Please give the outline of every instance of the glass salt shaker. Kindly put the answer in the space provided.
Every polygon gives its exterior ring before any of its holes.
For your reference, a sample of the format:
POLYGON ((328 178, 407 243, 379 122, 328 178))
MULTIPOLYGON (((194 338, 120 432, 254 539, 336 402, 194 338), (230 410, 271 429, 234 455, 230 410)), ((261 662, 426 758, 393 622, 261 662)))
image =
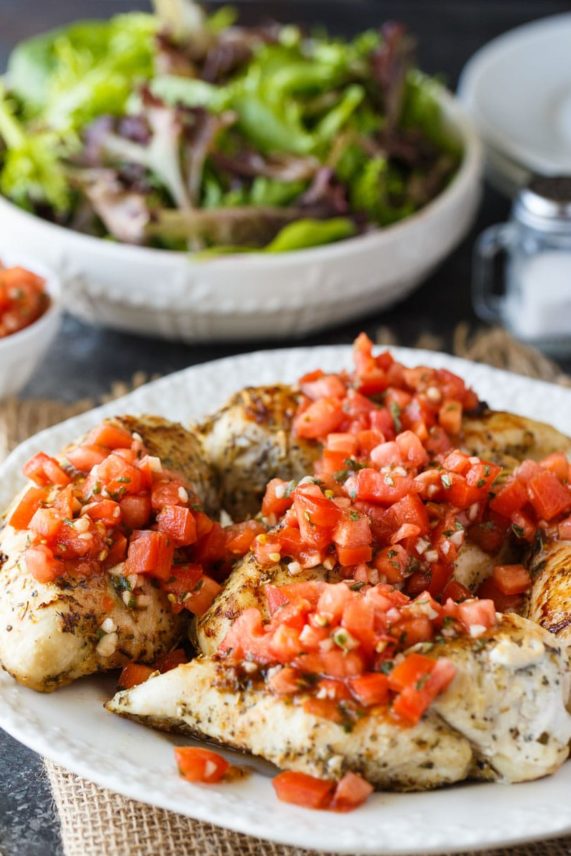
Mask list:
POLYGON ((475 248, 473 279, 473 299, 475 311, 483 320, 503 325, 518 338, 549 353, 562 355, 571 353, 571 177, 537 177, 515 198, 509 222, 492 226, 481 234, 475 248), (501 250, 507 254, 504 294, 496 294, 494 287, 494 259, 501 250))

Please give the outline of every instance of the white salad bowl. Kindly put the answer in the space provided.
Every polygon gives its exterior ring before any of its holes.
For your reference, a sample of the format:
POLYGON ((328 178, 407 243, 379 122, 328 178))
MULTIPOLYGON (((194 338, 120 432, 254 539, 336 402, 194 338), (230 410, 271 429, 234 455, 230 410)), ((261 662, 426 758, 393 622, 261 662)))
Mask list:
MULTIPOLYGON (((62 297, 59 276, 45 266, 20 255, 14 255, 1 252, 0 257, 3 263, 8 266, 21 266, 45 278, 46 290, 50 299, 50 303, 46 311, 40 318, 24 329, 0 339, 0 399, 16 393, 28 382, 57 333, 61 314, 62 297)), ((9 246, 6 240, 2 240, 2 248, 9 246)))
POLYGON ((74 232, 41 219, 0 198, 0 232, 14 251, 23 250, 58 271, 66 291, 66 306, 85 321, 128 331, 190 342, 221 340, 275 339, 303 335, 386 307, 409 294, 451 251, 468 230, 479 202, 482 159, 480 141, 456 99, 443 88, 438 96, 449 131, 458 137, 465 152, 460 166, 449 186, 423 209, 393 226, 326 246, 280 254, 256 253, 205 259, 193 258, 191 254, 124 245, 74 232))

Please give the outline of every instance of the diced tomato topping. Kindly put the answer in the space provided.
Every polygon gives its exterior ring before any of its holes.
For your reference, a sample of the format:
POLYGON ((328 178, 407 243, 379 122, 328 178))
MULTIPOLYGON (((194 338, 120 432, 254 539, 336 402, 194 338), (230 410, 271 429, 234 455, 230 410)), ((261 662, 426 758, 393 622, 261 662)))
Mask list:
POLYGON ((351 691, 359 703, 366 707, 377 705, 383 705, 387 703, 389 698, 389 685, 387 676, 379 673, 370 673, 359 677, 351 679, 349 683, 351 691))
POLYGON ((256 536, 265 532, 265 526, 253 520, 249 520, 244 522, 228 526, 224 529, 224 533, 226 540, 226 550, 233 556, 242 556, 246 554, 251 547, 256 536))
POLYGON ((187 546, 196 542, 197 538, 197 530, 196 523, 191 511, 187 508, 180 506, 164 506, 161 510, 157 517, 158 530, 166 535, 178 546, 187 546))
POLYGON ((122 521, 122 511, 119 504, 112 500, 106 499, 102 499, 88 504, 84 506, 83 511, 86 514, 93 520, 101 520, 107 527, 115 527, 122 521))
POLYGON ((488 577, 480 586, 477 593, 479 598, 490 600, 493 604, 495 609, 499 612, 507 612, 511 610, 517 610, 521 603, 521 595, 512 595, 508 596, 501 592, 494 580, 493 577, 488 577))
POLYGON ((319 439, 336 430, 344 419, 344 415, 339 398, 322 398, 313 402, 301 413, 297 416, 294 422, 294 431, 300 437, 307 439, 319 439))
POLYGON ((185 505, 184 495, 181 491, 181 483, 164 478, 157 481, 153 486, 151 495, 152 507, 155 510, 159 510, 165 506, 170 505, 185 505))
POLYGON ((148 523, 151 515, 152 509, 151 500, 148 494, 129 494, 121 498, 119 502, 121 518, 124 525, 129 529, 144 529, 148 523))
POLYGON ((532 579, 527 569, 522 564, 516 564, 512 565, 498 565, 493 568, 492 576, 495 583, 499 590, 505 595, 516 595, 521 594, 529 590, 532 584, 532 579))
POLYGON ((47 499, 47 490, 39 487, 32 487, 27 490, 10 515, 8 519, 8 524, 18 530, 24 530, 28 528, 31 520, 36 512, 47 499))
POLYGON ((118 682, 119 688, 124 690, 132 688, 145 682, 152 675, 155 670, 146 665, 130 662, 122 670, 118 682))
POLYGON ((268 686, 271 691, 277 695, 292 695, 299 691, 300 687, 300 676, 298 671, 290 667, 283 667, 272 672, 268 679, 268 686))
POLYGON ((48 541, 51 541, 57 534, 63 522, 61 517, 54 508, 39 508, 34 514, 29 524, 28 528, 48 541))
POLYGON ((423 677, 431 673, 435 662, 434 660, 418 653, 411 653, 397 665, 395 667, 388 676, 388 683, 390 688, 395 691, 399 692, 407 686, 418 683, 423 677))
POLYGON ((74 468, 83 473, 88 473, 95 466, 101 463, 109 455, 109 450, 101 446, 84 444, 76 446, 72 446, 65 451, 65 458, 74 468))
POLYGON ((346 483, 345 487, 349 495, 359 500, 389 505, 398 501, 413 490, 413 482, 412 478, 395 473, 382 473, 370 468, 364 468, 351 476, 346 483))
POLYGON ((285 771, 274 777, 272 783, 277 796, 280 801, 312 809, 326 809, 330 804, 335 788, 335 781, 319 779, 304 773, 291 771, 285 771))
POLYGON ((262 506, 262 514, 267 517, 273 514, 277 517, 281 516, 292 504, 293 500, 290 494, 289 483, 277 478, 272 480, 267 484, 262 506))
POLYGON ((230 768, 230 764, 227 760, 217 753, 201 747, 175 747, 174 752, 180 775, 188 781, 206 784, 215 784, 221 782, 230 768))
POLYGON ((107 420, 99 426, 91 430, 88 436, 88 443, 104 447, 111 450, 126 448, 130 448, 133 441, 131 433, 124 428, 107 420))
POLYGON ((24 559, 27 570, 38 582, 43 583, 53 582, 65 572, 65 568, 64 563, 55 559, 53 551, 48 547, 44 545, 37 545, 27 549, 24 554, 24 559))
POLYGON ((494 627, 496 622, 496 611, 494 602, 490 599, 479 598, 467 600, 458 604, 456 608, 456 614, 466 628, 472 631, 476 629, 482 628, 486 630, 494 627))
POLYGON ((364 804, 373 791, 373 787, 364 779, 359 775, 349 771, 338 783, 335 789, 331 803, 331 807, 332 811, 345 812, 351 811, 363 804, 364 804))
POLYGON ((162 588, 166 592, 171 603, 171 607, 175 613, 181 612, 185 608, 188 597, 193 593, 197 586, 203 575, 203 569, 201 565, 197 564, 174 565, 171 570, 171 574, 167 580, 162 583, 162 588))
POLYGON ((222 589, 222 586, 209 576, 203 575, 193 590, 184 602, 184 607, 189 611, 199 617, 203 615, 211 606, 215 598, 222 589))
POLYGON ((439 411, 439 422, 441 427, 449 434, 453 435, 457 435, 461 432, 462 418, 462 405, 459 401, 453 400, 445 400, 439 411))
POLYGON ((36 483, 39 487, 53 485, 65 486, 71 482, 70 477, 55 459, 41 452, 35 455, 24 465, 23 470, 24 475, 36 483))
POLYGON ((569 481, 569 461, 564 452, 554 452, 547 456, 539 465, 549 470, 557 477, 559 481, 565 483, 569 481))
POLYGON ((126 537, 122 532, 115 530, 112 536, 112 541, 105 561, 105 565, 108 569, 114 567, 125 559, 127 554, 128 541, 126 537))
POLYGON ((126 573, 131 574, 150 574, 165 581, 170 577, 174 553, 174 544, 164 533, 160 532, 140 530, 136 534, 136 539, 131 541, 129 545, 126 566, 126 573))
POLYGON ((347 390, 346 386, 338 376, 332 374, 326 375, 322 372, 317 372, 306 376, 300 380, 300 388, 304 395, 313 400, 324 398, 343 398, 347 390))
POLYGON ((571 491, 559 481, 556 475, 549 470, 543 470, 530 478, 527 484, 528 495, 531 503, 539 518, 548 521, 563 513, 568 512, 571 508, 571 491))
POLYGON ((155 662, 155 668, 162 673, 165 673, 172 670, 177 667, 188 662, 188 658, 183 648, 178 648, 160 656, 155 662))
POLYGON ((387 582, 395 585, 401 583, 404 579, 409 560, 408 554, 402 546, 395 544, 394 546, 388 547, 381 550, 376 556, 374 562, 375 567, 387 582))

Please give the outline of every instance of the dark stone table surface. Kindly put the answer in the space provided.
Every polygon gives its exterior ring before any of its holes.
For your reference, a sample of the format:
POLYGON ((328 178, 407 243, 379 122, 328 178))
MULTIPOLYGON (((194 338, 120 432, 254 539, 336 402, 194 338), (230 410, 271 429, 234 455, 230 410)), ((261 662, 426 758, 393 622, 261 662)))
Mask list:
MULTIPOLYGON (((420 63, 427 72, 442 72, 451 88, 455 86, 463 64, 483 43, 503 32, 533 19, 570 10, 571 4, 562 0, 357 0, 293 0, 285 2, 246 0, 238 5, 246 22, 273 15, 281 19, 327 26, 340 33, 351 34, 390 18, 404 20, 418 37, 420 63)), ((195 347, 91 328, 66 316, 59 338, 24 394, 69 400, 103 394, 115 379, 129 380, 135 371, 165 374, 197 363, 254 349, 276 347, 271 341, 233 345, 208 344, 195 347)), ((380 323, 392 326, 402 344, 413 344, 420 332, 431 332, 448 339, 453 328, 461 320, 474 322, 469 289, 471 254, 474 238, 485 226, 506 218, 510 204, 487 187, 478 218, 468 237, 426 283, 414 295, 388 312, 306 338, 303 344, 348 343, 361 328, 373 333, 380 323)), ((56 815, 39 757, 0 731, 0 855, 5 856, 51 856, 62 852, 56 815)), ((147 5, 133 0, 0 0, 0 67, 4 64, 10 49, 20 39, 79 17, 99 17, 147 5)), ((286 340, 282 346, 297 344, 286 340)))

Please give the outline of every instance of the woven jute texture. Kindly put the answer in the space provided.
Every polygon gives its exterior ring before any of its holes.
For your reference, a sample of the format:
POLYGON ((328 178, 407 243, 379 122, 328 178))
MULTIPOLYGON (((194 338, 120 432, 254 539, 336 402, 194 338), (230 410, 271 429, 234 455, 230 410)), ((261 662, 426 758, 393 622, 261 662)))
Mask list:
MULTIPOLYGON (((121 797, 74 775, 46 760, 45 767, 59 815, 65 856, 320 856, 313 852, 276 845, 229 831, 121 797)), ((571 378, 564 376, 555 364, 540 354, 515 342, 501 329, 482 331, 471 337, 467 326, 461 325, 454 331, 453 350, 458 355, 530 376, 571 386, 571 378)), ((100 403, 86 399, 68 406, 62 402, 13 399, 0 404, 0 460, 16 445, 31 434, 100 403)), ((517 848, 489 851, 489 856, 571 856, 571 837, 517 848)), ((129 388, 123 384, 115 384, 106 398, 113 399, 146 381, 145 377, 137 375, 129 388)), ((420 347, 442 350, 443 343, 434 337, 424 336, 416 343, 420 347)), ((390 330, 380 328, 376 340, 381 344, 398 344, 390 330)))

